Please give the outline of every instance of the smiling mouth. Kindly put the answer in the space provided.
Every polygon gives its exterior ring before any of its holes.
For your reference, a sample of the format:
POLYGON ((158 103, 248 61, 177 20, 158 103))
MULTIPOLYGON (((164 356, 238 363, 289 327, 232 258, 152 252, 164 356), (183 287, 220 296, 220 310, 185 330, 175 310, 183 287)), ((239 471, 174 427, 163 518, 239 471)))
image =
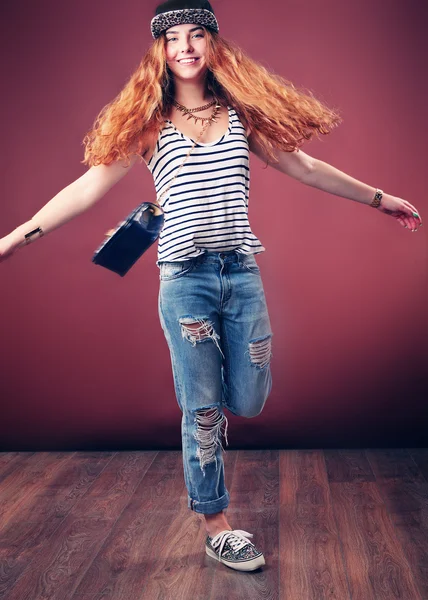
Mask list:
POLYGON ((191 59, 180 60, 176 62, 180 62, 178 63, 185 66, 187 65, 191 65, 195 63, 199 60, 199 57, 191 59))

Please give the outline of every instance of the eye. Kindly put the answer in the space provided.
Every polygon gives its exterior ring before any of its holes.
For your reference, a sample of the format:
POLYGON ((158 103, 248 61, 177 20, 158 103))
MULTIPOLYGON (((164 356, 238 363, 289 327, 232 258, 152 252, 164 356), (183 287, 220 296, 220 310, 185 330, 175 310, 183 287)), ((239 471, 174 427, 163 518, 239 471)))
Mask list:
MULTIPOLYGON (((169 42, 173 40, 175 40, 178 38, 176 37, 170 37, 172 38, 167 38, 167 42, 169 42)), ((199 37, 204 37, 203 34, 199 33, 197 33, 192 36, 192 37, 201 36, 199 37)))

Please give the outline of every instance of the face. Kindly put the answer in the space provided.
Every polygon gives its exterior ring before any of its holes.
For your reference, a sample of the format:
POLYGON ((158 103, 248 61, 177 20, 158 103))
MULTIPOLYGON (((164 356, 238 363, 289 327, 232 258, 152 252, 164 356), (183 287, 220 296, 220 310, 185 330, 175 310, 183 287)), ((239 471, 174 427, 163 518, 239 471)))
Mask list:
POLYGON ((188 80, 193 79, 200 79, 205 73, 207 69, 205 60, 206 48, 206 33, 204 27, 197 24, 182 24, 175 25, 166 30, 166 39, 165 46, 166 58, 167 64, 173 73, 175 77, 188 80), (194 59, 196 60, 187 60, 183 62, 183 59, 194 59))

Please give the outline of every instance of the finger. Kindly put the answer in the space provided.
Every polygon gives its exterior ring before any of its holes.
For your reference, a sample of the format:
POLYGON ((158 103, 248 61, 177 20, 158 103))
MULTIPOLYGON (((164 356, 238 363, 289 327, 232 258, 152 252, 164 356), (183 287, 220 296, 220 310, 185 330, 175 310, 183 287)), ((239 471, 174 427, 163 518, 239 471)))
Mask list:
POLYGON ((419 220, 421 220, 420 214, 416 208, 408 202, 406 201, 404 201, 404 202, 406 206, 410 211, 413 217, 419 220))
POLYGON ((411 222, 411 220, 408 214, 404 212, 400 212, 396 217, 399 222, 406 228, 410 230, 414 227, 413 226, 411 222))
POLYGON ((408 208, 405 216, 406 222, 410 230, 414 230, 417 229, 421 221, 418 219, 419 215, 417 211, 418 210, 413 210, 409 208, 408 208))
POLYGON ((408 220, 410 230, 414 230, 417 229, 417 225, 416 220, 412 217, 411 216, 408 220))
POLYGON ((421 218, 417 210, 412 210, 411 212, 411 216, 415 221, 415 223, 419 224, 421 222, 421 218))
POLYGON ((419 223, 417 221, 414 217, 410 217, 408 220, 409 222, 409 226, 411 231, 417 231, 419 223))
POLYGON ((394 215, 394 218, 401 224, 406 227, 407 227, 408 223, 407 222, 407 214, 401 211, 394 215))
POLYGON ((418 226, 422 225, 422 219, 418 211, 413 211, 415 212, 412 212, 413 217, 415 217, 416 221, 418 226))
POLYGON ((403 199, 402 201, 405 206, 413 211, 417 212, 417 211, 416 207, 411 204, 411 203, 406 200, 403 199))

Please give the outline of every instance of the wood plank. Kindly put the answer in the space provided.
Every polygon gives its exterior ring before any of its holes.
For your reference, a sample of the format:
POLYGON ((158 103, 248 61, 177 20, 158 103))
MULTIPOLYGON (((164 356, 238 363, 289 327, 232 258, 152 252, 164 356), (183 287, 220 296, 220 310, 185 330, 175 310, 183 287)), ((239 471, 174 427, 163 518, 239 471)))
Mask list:
POLYGON ((280 570, 279 597, 283 600, 312 600, 317 599, 344 600, 350 598, 340 546, 340 542, 334 517, 331 501, 324 456, 322 451, 314 450, 288 450, 280 452, 280 479, 279 562, 280 570))
MULTIPOLYGON (((414 461, 418 468, 420 472, 424 477, 428 482, 428 448, 408 448, 407 451, 414 461)), ((428 429, 428 423, 427 426, 428 429)))
MULTIPOLYGON (((0 485, 3 480, 18 467, 19 464, 24 465, 27 460, 35 453, 33 452, 0 452, 0 485)), ((1 494, 1 487, 0 492, 1 494)))
POLYGON ((323 451, 326 462, 328 481, 333 482, 371 481, 375 481, 375 477, 365 452, 361 449, 336 449, 334 450, 328 449, 323 451))
POLYGON ((37 493, 46 488, 55 477, 60 470, 75 456, 74 452, 43 452, 30 455, 20 462, 12 472, 1 482, 0 501, 0 531, 4 528, 16 512, 26 505, 37 493))
POLYGON ((110 452, 100 452, 88 453, 80 452, 75 454, 66 463, 58 463, 58 468, 49 480, 45 481, 29 490, 20 499, 19 505, 15 505, 9 516, 6 531, 14 527, 22 521, 34 523, 44 522, 50 527, 56 527, 76 503, 88 490, 112 458, 114 453, 110 452))
POLYGON ((428 484, 418 465, 406 449, 400 449, 366 451, 377 478, 377 482, 395 528, 396 533, 413 574, 414 579, 421 595, 424 599, 428 597, 428 484))
POLYGON ((398 539, 387 509, 383 502, 376 484, 372 482, 354 482, 336 483, 332 482, 331 486, 334 509, 340 535, 349 582, 352 600, 390 600, 395 597, 404 600, 423 600, 414 582, 409 565, 398 539))

